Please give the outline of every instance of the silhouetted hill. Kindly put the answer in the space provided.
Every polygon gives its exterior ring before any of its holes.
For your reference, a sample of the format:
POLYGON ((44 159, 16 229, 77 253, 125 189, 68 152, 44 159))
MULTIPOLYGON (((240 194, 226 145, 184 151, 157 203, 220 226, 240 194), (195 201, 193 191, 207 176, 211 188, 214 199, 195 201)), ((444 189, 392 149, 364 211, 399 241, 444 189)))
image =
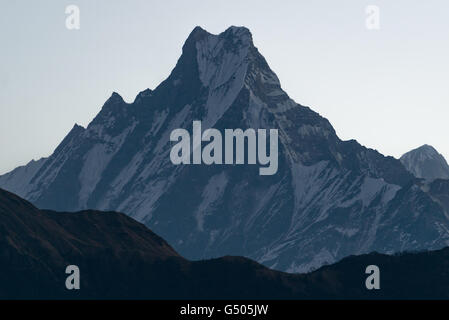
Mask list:
POLYGON ((209 260, 191 262, 181 257, 162 239, 141 224, 121 213, 90 211, 63 213, 38 209, 25 200, 0 189, 0 298, 7 299, 77 299, 81 298, 94 299, 224 299, 334 299, 339 298, 358 299, 381 299, 449 298, 449 248, 431 252, 411 253, 391 256, 374 253, 360 256, 352 256, 308 274, 290 274, 271 270, 251 260, 240 257, 226 257, 209 260), (81 290, 67 290, 65 286, 65 267, 71 264, 78 265, 81 275, 81 290), (381 289, 369 291, 365 287, 365 268, 371 264, 379 265, 381 289))

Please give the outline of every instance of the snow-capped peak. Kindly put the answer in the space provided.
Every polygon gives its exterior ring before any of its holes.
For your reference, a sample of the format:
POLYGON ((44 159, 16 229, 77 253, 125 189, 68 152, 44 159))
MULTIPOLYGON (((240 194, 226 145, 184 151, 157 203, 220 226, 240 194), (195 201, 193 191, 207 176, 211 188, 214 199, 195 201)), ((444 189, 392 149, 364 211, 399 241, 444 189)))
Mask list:
MULTIPOLYGON (((224 32, 218 35, 206 34, 202 33, 201 37, 196 43, 198 68, 200 80, 204 86, 214 89, 239 76, 242 77, 246 71, 247 63, 245 60, 248 54, 248 50, 252 43, 252 36, 248 29, 241 27, 230 27, 224 32)), ((193 31, 198 33, 197 28, 193 31)))
POLYGON ((412 173, 419 178, 423 178, 431 180, 439 178, 445 179, 449 179, 449 167, 444 157, 434 148, 430 145, 425 144, 404 154, 400 159, 404 166, 412 173))

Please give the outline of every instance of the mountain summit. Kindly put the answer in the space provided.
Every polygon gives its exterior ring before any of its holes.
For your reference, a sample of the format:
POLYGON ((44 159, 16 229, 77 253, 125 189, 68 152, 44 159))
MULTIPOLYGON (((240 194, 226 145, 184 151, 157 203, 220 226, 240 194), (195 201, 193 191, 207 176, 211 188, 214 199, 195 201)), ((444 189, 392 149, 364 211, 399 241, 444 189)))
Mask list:
MULTIPOLYGON (((96 209, 126 212, 162 236, 180 253, 190 259, 197 259, 228 255, 243 255, 280 270, 296 272, 309 270, 349 255, 375 251, 388 253, 405 250, 437 249, 449 244, 449 221, 445 214, 445 202, 435 202, 431 194, 433 188, 423 188, 398 160, 362 146, 355 140, 345 141, 340 140, 330 122, 309 108, 296 103, 282 90, 279 80, 253 43, 250 31, 242 27, 231 27, 216 36, 196 27, 184 44, 181 56, 168 78, 155 89, 141 92, 130 105, 113 95, 86 129, 75 126, 50 157, 17 169, 0 177, 0 187, 16 193, 40 207, 63 211, 96 209), (227 128, 277 129, 279 133, 278 172, 271 176, 260 176, 258 166, 244 165, 173 165, 170 160, 170 133, 178 127, 191 131, 194 120, 202 121, 203 130, 213 127, 221 132, 227 128)), ((445 186, 436 189, 441 197, 445 196, 445 186)))
POLYGON ((431 146, 426 144, 418 148, 412 150, 404 154, 400 159, 401 161, 408 170, 418 178, 424 178, 430 180, 439 179, 449 179, 449 166, 446 161, 444 157, 435 149, 431 146))

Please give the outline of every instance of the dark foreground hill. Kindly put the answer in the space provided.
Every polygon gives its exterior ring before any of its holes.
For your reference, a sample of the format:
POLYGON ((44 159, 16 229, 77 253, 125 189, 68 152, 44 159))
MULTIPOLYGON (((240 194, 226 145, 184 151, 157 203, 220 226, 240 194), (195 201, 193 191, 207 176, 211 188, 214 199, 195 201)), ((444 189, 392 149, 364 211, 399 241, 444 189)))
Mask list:
POLYGON ((191 262, 178 255, 166 242, 141 224, 121 213, 89 211, 73 213, 61 213, 40 210, 21 198, 0 189, 0 298, 5 299, 77 299, 81 298, 94 299, 152 299, 177 298, 194 299, 205 298, 254 299, 261 298, 276 299, 395 298, 449 298, 449 248, 438 251, 391 256, 376 254, 349 257, 334 265, 327 266, 308 274, 289 274, 271 270, 246 258, 236 257, 226 257, 204 261, 191 262), (365 287, 365 267, 371 264, 379 265, 381 273, 381 290, 368 291, 365 287), (77 265, 80 269, 81 281, 80 290, 66 290, 65 285, 67 265, 77 265))

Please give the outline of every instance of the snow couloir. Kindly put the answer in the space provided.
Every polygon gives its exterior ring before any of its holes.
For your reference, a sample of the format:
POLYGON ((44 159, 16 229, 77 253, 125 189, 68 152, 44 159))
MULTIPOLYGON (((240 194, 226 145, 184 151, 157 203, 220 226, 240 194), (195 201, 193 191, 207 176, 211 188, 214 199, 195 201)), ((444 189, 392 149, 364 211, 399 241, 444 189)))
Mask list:
POLYGON ((170 154, 170 159, 172 163, 176 165, 183 164, 204 164, 208 165, 215 164, 245 164, 245 137, 247 142, 247 164, 258 164, 264 167, 259 168, 259 175, 274 175, 278 169, 278 129, 269 129, 269 148, 267 148, 267 129, 247 129, 244 131, 241 129, 224 129, 224 160, 223 157, 223 140, 221 132, 219 130, 212 128, 207 129, 202 132, 201 125, 201 121, 193 121, 192 130, 192 140, 190 133, 185 129, 179 128, 172 131, 170 135, 170 141, 177 142, 172 148, 170 154), (202 142, 208 142, 203 149, 202 142), (269 153, 267 155, 267 149, 269 149, 269 153), (191 154, 193 158, 191 162, 191 154))

